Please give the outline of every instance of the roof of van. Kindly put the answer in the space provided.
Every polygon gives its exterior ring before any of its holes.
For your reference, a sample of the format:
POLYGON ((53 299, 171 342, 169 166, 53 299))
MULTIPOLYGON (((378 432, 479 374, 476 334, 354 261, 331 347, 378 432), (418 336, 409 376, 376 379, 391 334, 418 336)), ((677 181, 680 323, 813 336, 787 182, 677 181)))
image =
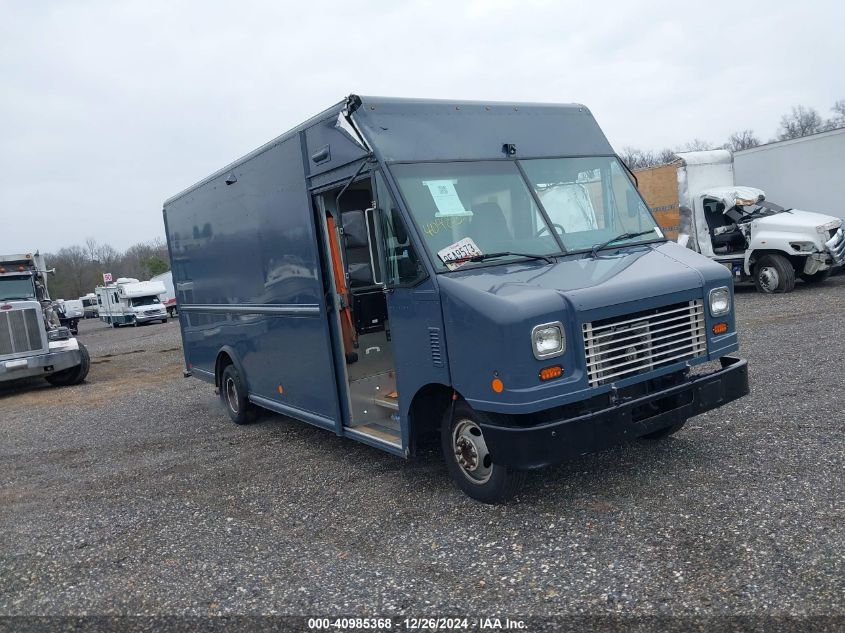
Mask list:
MULTIPOLYGON (((360 97, 352 118, 378 157, 385 161, 476 160, 504 158, 503 145, 514 145, 516 157, 577 156, 613 154, 612 148, 587 107, 581 104, 559 104, 483 101, 429 100, 377 97, 360 97)), ((349 103, 355 103, 353 94, 349 103)))
POLYGON ((506 143, 515 146, 517 157, 608 155, 615 153, 587 107, 580 104, 564 104, 420 99, 361 96, 353 94, 224 167, 165 201, 165 206, 206 183, 230 172, 236 167, 324 120, 335 117, 344 110, 348 112, 376 156, 384 161, 473 160, 504 158, 503 147, 506 143))

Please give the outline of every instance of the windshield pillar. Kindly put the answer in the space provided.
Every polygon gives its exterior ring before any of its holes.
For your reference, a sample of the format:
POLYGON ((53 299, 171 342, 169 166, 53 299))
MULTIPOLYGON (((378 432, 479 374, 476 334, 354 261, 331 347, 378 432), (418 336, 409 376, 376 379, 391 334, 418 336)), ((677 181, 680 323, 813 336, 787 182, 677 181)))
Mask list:
POLYGON ((544 220, 550 228, 551 233, 558 245, 561 253, 565 254, 567 250, 559 234, 555 225, 548 214, 542 202, 527 176, 519 160, 514 160, 515 164, 533 199, 543 217, 544 220))

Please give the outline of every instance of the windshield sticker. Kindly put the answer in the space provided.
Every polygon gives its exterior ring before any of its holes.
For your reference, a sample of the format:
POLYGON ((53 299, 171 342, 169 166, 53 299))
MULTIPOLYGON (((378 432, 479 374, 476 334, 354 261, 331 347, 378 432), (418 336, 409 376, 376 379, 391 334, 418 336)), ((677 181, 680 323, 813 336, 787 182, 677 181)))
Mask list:
POLYGON ((454 270, 462 266, 467 262, 469 258, 482 255, 482 252, 470 237, 466 237, 437 252, 439 258, 444 262, 449 270, 454 270), (454 260, 464 259, 464 261, 456 261, 454 260))
POLYGON ((438 210, 434 217, 472 216, 472 212, 465 209, 455 189, 456 180, 433 180, 429 181, 423 181, 423 185, 428 188, 438 210))

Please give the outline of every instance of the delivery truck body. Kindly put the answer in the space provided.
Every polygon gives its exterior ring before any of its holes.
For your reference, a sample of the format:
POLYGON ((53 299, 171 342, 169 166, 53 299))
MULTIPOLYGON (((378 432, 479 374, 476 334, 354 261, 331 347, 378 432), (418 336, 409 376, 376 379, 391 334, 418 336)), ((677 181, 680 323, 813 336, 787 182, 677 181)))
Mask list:
POLYGON ((526 469, 537 468, 636 437, 662 438, 678 430, 690 416, 721 406, 749 392, 746 363, 738 358, 731 275, 725 268, 666 239, 588 109, 580 105, 513 104, 372 98, 352 96, 164 202, 164 220, 179 311, 187 373, 214 385, 229 416, 238 424, 250 421, 258 407, 281 413, 401 456, 410 456, 426 433, 438 433, 448 470, 461 490, 481 501, 500 501, 515 493, 526 469), (715 360, 698 374, 690 369, 715 360))

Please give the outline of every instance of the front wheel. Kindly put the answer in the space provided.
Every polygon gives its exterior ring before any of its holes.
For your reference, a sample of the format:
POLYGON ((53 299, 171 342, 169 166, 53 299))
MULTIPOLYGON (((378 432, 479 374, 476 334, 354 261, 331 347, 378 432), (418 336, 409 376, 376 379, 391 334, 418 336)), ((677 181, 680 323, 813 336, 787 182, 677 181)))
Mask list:
POLYGON ((51 374, 45 377, 48 382, 54 386, 69 386, 78 384, 83 382, 87 376, 90 368, 90 357, 86 347, 79 343, 79 348, 81 359, 80 364, 74 367, 51 374))
POLYGON ((441 446, 450 476, 460 489, 471 498, 486 503, 500 503, 512 497, 519 491, 525 480, 526 472, 495 464, 488 450, 479 422, 487 421, 485 415, 475 411, 463 401, 455 402, 454 410, 447 410, 443 420, 441 430, 441 446))
POLYGON ((795 285, 795 271, 789 259, 777 253, 763 255, 755 265, 754 270, 755 285, 758 291, 766 294, 791 292, 795 285))
POLYGON ((812 284, 820 283, 824 281, 829 277, 831 273, 831 269, 826 269, 812 274, 802 273, 800 275, 801 278, 805 283, 812 284))

